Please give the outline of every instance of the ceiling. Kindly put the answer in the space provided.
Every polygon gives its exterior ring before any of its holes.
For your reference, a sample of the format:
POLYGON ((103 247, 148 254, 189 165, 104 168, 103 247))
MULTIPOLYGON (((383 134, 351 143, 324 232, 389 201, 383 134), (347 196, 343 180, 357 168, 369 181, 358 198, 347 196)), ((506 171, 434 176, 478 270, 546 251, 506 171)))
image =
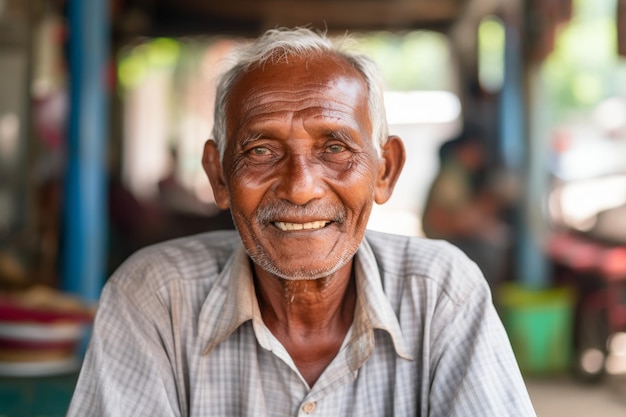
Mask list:
POLYGON ((196 34, 223 34, 256 35, 266 29, 276 27, 289 27, 307 25, 332 31, 359 30, 375 30, 388 29, 395 30, 420 28, 443 29, 449 27, 464 11, 470 0, 116 0, 114 15, 114 32, 118 35, 176 36, 196 34))

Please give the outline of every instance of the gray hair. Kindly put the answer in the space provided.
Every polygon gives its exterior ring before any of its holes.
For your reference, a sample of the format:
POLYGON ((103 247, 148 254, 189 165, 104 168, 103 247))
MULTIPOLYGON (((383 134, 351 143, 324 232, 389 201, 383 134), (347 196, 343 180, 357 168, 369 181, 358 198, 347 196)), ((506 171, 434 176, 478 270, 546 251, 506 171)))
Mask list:
POLYGON ((384 93, 382 79, 378 69, 373 60, 362 54, 349 51, 347 47, 350 39, 345 37, 332 40, 324 33, 317 33, 310 29, 297 27, 293 29, 272 29, 267 31, 253 43, 239 50, 233 66, 219 78, 215 99, 214 116, 214 123, 212 134, 222 159, 226 148, 227 122, 226 110, 228 97, 236 79, 242 74, 267 63, 285 62, 290 57, 302 57, 313 54, 333 54, 344 58, 364 77, 368 90, 368 104, 370 120, 372 125, 372 140, 378 142, 378 149, 385 143, 388 137, 388 127, 384 104, 384 93))

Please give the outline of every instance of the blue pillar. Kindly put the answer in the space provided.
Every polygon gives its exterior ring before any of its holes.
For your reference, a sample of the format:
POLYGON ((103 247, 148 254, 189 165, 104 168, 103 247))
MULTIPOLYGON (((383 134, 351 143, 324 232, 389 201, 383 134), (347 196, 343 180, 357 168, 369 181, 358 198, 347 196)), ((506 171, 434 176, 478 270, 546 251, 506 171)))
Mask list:
POLYGON ((506 23, 505 62, 505 78, 500 99, 501 128, 500 133, 504 161, 508 168, 522 180, 522 193, 521 206, 516 220, 515 231, 517 242, 515 257, 517 277, 518 282, 525 287, 540 289, 548 285, 547 265, 545 257, 541 249, 541 241, 540 230, 544 221, 542 208, 545 189, 544 170, 543 166, 545 151, 541 147, 535 131, 527 128, 526 105, 525 98, 531 93, 524 90, 524 72, 523 49, 519 29, 521 14, 506 23))
POLYGON ((506 36, 505 34, 504 81, 500 97, 500 112, 501 116, 500 133, 504 161, 507 167, 518 174, 524 170, 525 150, 525 109, 523 97, 523 82, 521 48, 518 29, 509 22, 505 22, 506 36))
POLYGON ((77 294, 89 301, 98 300, 106 269, 107 191, 106 185, 107 159, 107 119, 106 64, 108 57, 109 0, 69 0, 69 50, 70 108, 68 128, 67 167, 64 192, 64 239, 62 265, 62 286, 64 290, 77 294))

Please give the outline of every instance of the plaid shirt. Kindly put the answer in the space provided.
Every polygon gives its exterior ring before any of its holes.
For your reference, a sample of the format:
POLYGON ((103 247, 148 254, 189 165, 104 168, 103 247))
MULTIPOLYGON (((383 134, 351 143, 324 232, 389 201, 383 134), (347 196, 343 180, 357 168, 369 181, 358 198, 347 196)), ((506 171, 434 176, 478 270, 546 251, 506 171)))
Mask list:
POLYGON ((143 250, 131 257, 111 278, 104 288, 89 346, 68 416, 154 417, 161 416, 427 416, 531 416, 535 415, 505 332, 493 306, 489 289, 477 267, 455 248, 441 241, 397 236, 368 231, 355 259, 357 294, 354 321, 339 352, 314 385, 309 387, 283 346, 264 325, 256 299, 249 260, 236 231, 220 231, 170 241, 143 250))

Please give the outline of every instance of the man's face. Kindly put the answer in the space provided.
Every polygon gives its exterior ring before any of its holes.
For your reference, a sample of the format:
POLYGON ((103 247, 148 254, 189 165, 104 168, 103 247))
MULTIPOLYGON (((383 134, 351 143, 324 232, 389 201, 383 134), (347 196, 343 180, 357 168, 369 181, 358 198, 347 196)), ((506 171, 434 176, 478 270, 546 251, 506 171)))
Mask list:
POLYGON ((362 240, 376 192, 377 178, 384 168, 371 137, 371 126, 367 104, 367 87, 361 75, 346 62, 334 56, 324 55, 306 59, 290 59, 288 64, 268 64, 243 75, 236 82, 230 95, 227 110, 228 118, 227 143, 222 164, 223 181, 230 201, 217 201, 223 207, 230 206, 234 221, 249 254, 257 266, 279 277, 289 279, 314 279, 331 275, 350 261, 362 240))

